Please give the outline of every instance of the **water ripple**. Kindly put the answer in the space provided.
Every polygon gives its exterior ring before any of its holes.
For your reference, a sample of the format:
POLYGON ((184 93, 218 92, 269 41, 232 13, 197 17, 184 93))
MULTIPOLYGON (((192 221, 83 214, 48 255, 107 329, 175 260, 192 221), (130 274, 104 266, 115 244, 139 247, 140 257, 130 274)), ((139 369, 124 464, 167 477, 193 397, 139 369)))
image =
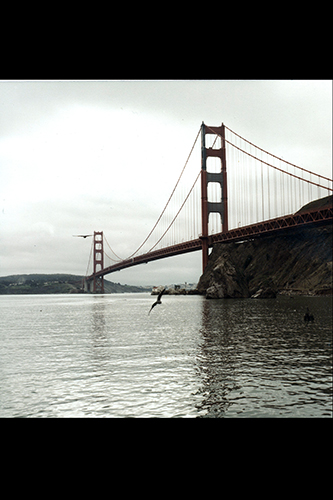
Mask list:
POLYGON ((0 417, 11 417, 332 417, 332 301, 330 297, 290 299, 282 296, 275 300, 243 300, 207 301, 201 296, 169 296, 148 316, 152 298, 148 293, 97 296, 0 296, 0 372, 1 376, 0 401, 0 417), (304 325, 303 312, 308 305, 315 316, 315 324, 304 325))

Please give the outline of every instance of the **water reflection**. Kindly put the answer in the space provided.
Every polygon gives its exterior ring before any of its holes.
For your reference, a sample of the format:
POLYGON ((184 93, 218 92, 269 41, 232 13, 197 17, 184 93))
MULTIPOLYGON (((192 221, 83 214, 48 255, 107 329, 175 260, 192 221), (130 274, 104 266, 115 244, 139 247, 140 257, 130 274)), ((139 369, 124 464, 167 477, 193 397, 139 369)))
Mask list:
POLYGON ((109 358, 110 354, 108 344, 108 338, 106 332, 106 302, 104 296, 95 296, 91 308, 90 316, 91 326, 90 325, 93 351, 93 355, 95 359, 100 360, 104 360, 109 358))
POLYGON ((197 406, 200 415, 211 417, 236 416, 332 416, 332 384, 331 371, 332 363, 330 301, 322 298, 316 302, 313 298, 311 304, 315 317, 315 324, 305 324, 303 318, 305 309, 309 298, 300 298, 293 300, 282 297, 276 300, 215 300, 202 302, 202 325, 201 329, 202 341, 197 359, 199 372, 202 382, 200 391, 202 399, 197 406))
POLYGON ((202 325, 201 332, 203 340, 201 347, 201 351, 198 357, 199 365, 199 369, 202 379, 202 401, 197 407, 200 413, 209 416, 219 417, 223 416, 230 406, 231 402, 228 398, 229 392, 239 389, 236 379, 237 354, 235 348, 233 331, 231 327, 232 321, 231 317, 232 313, 228 307, 222 309, 223 304, 207 301, 202 301, 202 325))
POLYGON ((105 297, 101 296, 96 298, 92 305, 92 312, 91 316, 92 320, 92 329, 95 338, 101 337, 105 339, 105 301, 100 299, 105 297))

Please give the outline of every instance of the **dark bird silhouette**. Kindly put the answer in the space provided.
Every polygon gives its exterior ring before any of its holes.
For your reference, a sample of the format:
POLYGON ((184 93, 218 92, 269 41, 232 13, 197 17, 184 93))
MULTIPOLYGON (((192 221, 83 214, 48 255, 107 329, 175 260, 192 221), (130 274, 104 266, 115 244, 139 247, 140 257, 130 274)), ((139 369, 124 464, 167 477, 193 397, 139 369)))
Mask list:
POLYGON ((157 301, 152 305, 150 310, 148 314, 149 315, 151 311, 156 305, 161 304, 161 298, 166 289, 165 287, 158 295, 157 301))
POLYGON ((86 238, 91 236, 93 235, 88 235, 90 234, 86 235, 73 235, 73 237, 79 237, 86 238))
POLYGON ((309 308, 307 306, 306 312, 304 316, 304 321, 307 322, 312 322, 314 321, 314 317, 310 312, 309 308))

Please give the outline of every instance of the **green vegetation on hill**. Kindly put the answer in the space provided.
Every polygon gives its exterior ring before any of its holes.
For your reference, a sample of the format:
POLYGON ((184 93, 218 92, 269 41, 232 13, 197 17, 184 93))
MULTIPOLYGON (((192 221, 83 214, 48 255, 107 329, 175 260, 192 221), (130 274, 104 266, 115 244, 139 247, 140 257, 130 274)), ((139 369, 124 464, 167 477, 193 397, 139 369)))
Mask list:
MULTIPOLYGON (((21 275, 15 275, 4 277, 0 277, 0 294, 58 294, 83 293, 82 286, 83 276, 64 274, 25 274, 21 275)), ((127 292, 134 293, 146 292, 152 290, 149 288, 139 287, 126 285, 122 285, 118 283, 114 283, 104 279, 104 283, 105 293, 123 293, 127 292)))

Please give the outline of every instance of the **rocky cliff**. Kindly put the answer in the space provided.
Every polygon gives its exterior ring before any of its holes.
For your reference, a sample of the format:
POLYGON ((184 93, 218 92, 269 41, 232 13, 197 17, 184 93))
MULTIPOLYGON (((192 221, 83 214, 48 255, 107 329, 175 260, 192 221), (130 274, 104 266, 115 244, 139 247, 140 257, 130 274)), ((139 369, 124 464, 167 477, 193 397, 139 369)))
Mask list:
POLYGON ((238 243, 218 244, 214 246, 206 269, 201 277, 197 288, 199 293, 206 294, 206 298, 269 297, 275 297, 277 293, 284 294, 298 294, 307 295, 332 294, 332 225, 316 228, 301 229, 278 236, 274 236, 238 243))

